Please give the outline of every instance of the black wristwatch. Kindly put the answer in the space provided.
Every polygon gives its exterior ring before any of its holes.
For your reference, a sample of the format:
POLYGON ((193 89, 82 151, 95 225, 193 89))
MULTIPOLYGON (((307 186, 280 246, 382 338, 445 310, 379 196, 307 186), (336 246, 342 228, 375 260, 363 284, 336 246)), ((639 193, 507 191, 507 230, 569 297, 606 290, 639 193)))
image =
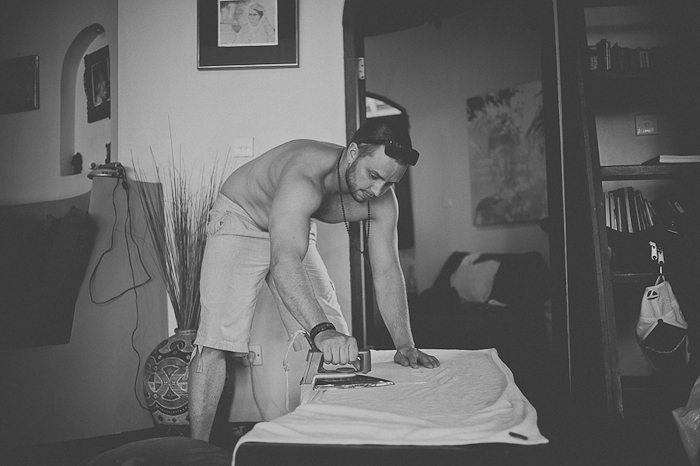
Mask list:
POLYGON ((328 322, 322 322, 313 327, 309 333, 309 337, 312 348, 317 348, 315 344, 315 337, 320 333, 327 330, 336 330, 336 327, 332 323, 328 322))

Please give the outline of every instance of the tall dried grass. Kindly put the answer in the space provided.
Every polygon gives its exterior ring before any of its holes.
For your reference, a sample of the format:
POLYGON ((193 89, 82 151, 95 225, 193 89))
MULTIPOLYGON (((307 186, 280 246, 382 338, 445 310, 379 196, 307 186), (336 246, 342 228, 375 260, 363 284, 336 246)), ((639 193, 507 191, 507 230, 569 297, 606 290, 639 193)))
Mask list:
POLYGON ((156 165, 152 149, 151 152, 157 189, 149 189, 146 184, 146 172, 140 168, 135 167, 135 176, 138 193, 143 207, 150 236, 153 244, 157 266, 162 277, 180 330, 193 329, 198 328, 200 313, 200 298, 199 283, 206 240, 206 229, 209 212, 217 196, 223 177, 219 173, 218 159, 210 169, 202 168, 197 176, 191 176, 185 171, 181 156, 177 164, 172 150, 170 166, 164 170, 156 165))

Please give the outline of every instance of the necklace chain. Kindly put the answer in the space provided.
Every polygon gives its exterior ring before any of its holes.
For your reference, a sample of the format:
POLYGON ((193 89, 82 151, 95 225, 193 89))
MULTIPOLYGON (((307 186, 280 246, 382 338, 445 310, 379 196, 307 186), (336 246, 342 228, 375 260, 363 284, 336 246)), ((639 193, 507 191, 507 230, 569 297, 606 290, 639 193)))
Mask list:
MULTIPOLYGON (((340 200, 344 223, 349 237, 350 241, 354 244, 350 235, 350 231, 348 222, 346 216, 346 212, 344 207, 342 189, 340 171, 340 163, 342 156, 342 151, 337 163, 337 176, 339 191, 340 200)), ((369 237, 370 233, 370 229, 371 211, 370 201, 368 198, 367 203, 367 219, 365 227, 364 235, 364 239, 365 249, 364 251, 355 245, 359 252, 364 255, 367 250, 369 237)))

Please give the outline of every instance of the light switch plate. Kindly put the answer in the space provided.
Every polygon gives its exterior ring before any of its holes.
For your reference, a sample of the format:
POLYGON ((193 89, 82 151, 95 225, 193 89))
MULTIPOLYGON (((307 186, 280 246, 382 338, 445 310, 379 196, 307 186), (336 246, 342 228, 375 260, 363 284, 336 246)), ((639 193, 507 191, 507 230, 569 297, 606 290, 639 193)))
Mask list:
POLYGON ((238 138, 234 138, 233 145, 233 157, 238 158, 252 158, 254 154, 253 155, 254 139, 251 137, 242 137, 238 138))
POLYGON ((644 115, 635 115, 636 134, 637 136, 654 135, 658 134, 658 120, 657 115, 653 114, 646 114, 644 115))

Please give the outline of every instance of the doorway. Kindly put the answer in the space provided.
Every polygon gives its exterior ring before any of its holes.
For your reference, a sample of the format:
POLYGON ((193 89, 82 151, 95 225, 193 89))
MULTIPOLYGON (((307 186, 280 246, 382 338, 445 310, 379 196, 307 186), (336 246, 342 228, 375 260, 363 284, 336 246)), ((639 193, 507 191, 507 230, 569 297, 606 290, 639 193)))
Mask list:
MULTIPOLYGON (((433 286, 453 253, 461 251, 487 253, 539 253, 547 264, 550 259, 550 238, 543 225, 538 222, 477 228, 471 218, 470 179, 466 100, 473 96, 542 78, 542 50, 540 21, 546 17, 534 4, 522 5, 512 0, 461 2, 434 2, 429 13, 419 6, 408 8, 406 2, 347 0, 345 10, 346 103, 348 140, 366 117, 365 97, 373 93, 401 103, 411 117, 411 135, 414 147, 421 153, 421 159, 410 175, 412 207, 415 234, 413 251, 401 255, 405 275, 412 266, 420 295, 433 286)), ((353 332, 361 346, 385 347, 386 340, 375 304, 369 272, 358 253, 351 249, 351 263, 353 332)), ((540 389, 553 374, 546 366, 551 355, 551 326, 552 310, 540 309, 547 341, 546 353, 521 346, 521 358, 536 365, 536 376, 526 395, 534 404, 536 397, 546 401, 548 393, 540 389)), ((357 243, 361 242, 361 224, 351 226, 351 234, 357 243)), ((475 342, 465 335, 465 349, 475 342)), ((522 341, 540 338, 528 335, 522 341)), ((433 326, 450 326, 436 321, 433 326)), ((543 411, 549 407, 542 405, 535 407, 543 411)), ((521 377, 519 384, 528 385, 521 377)))

